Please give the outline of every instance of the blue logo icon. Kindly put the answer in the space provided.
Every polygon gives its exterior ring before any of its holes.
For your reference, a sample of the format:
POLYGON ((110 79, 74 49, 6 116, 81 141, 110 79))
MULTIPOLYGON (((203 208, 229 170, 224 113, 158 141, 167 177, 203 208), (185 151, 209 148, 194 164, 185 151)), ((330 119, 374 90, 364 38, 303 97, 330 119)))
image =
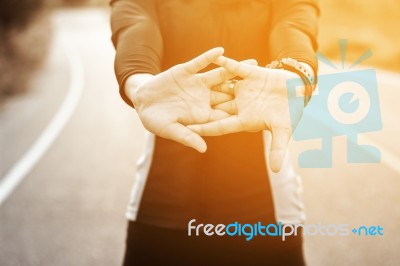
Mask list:
MULTIPOLYGON (((312 96, 311 100, 304 110, 302 118, 297 126, 293 123, 298 115, 297 106, 304 100, 304 96, 296 96, 296 88, 303 85, 301 78, 292 79, 287 82, 290 114, 292 122, 293 139, 296 141, 321 139, 321 148, 317 150, 308 150, 299 155, 299 166, 303 168, 332 168, 332 139, 336 136, 347 136, 347 163, 377 163, 381 161, 381 153, 375 146, 358 144, 358 134, 382 130, 382 124, 376 74, 374 69, 360 70, 350 70, 354 66, 372 55, 368 49, 348 70, 335 73, 318 76, 318 93, 312 96)), ((342 40, 339 42, 342 53, 342 67, 344 64, 346 41, 342 40)), ((325 56, 319 53, 319 60, 337 69, 325 56)))

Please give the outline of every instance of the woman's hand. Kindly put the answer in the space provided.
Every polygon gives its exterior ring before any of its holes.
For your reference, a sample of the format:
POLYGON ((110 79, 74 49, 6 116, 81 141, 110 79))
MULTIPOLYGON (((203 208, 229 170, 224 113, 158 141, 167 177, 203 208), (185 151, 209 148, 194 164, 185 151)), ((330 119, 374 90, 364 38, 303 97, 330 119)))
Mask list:
POLYGON ((224 50, 221 48, 215 48, 206 52, 190 61, 173 67, 166 71, 154 76, 147 74, 137 74, 130 77, 126 84, 126 93, 133 103, 138 114, 145 128, 151 132, 161 137, 173 140, 202 152, 205 152, 207 148, 205 141, 197 134, 186 127, 186 125, 193 124, 201 124, 230 116, 225 111, 212 109, 211 106, 233 99, 230 95, 220 92, 211 92, 211 88, 224 81, 231 78, 236 75, 230 74, 223 68, 218 68, 204 73, 196 74, 223 54, 224 50))
MULTIPOLYGON (((192 125, 188 127, 202 136, 213 136, 245 131, 254 132, 268 130, 272 132, 272 142, 269 159, 271 168, 274 172, 278 172, 282 165, 288 143, 292 134, 292 127, 297 125, 301 117, 304 108, 303 103, 299 101, 295 101, 299 106, 290 106, 290 108, 296 108, 297 117, 291 119, 290 115, 288 96, 286 87, 286 83, 289 79, 300 78, 297 74, 284 70, 270 69, 252 65, 247 65, 225 57, 221 56, 216 62, 234 75, 242 77, 244 79, 237 82, 234 87, 234 92, 235 98, 231 101, 217 105, 215 108, 233 115, 231 117, 201 125, 192 125)), ((230 92, 229 83, 225 82, 215 88, 216 90, 224 92, 230 92)), ((304 88, 300 88, 300 93, 304 93, 304 88)))

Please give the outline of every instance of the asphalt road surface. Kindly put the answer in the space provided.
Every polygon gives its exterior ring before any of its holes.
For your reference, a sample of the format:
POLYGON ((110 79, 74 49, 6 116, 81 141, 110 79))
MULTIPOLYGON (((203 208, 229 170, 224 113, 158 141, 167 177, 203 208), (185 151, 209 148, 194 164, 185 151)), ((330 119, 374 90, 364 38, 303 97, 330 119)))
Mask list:
MULTIPOLYGON (((9 266, 24 265, 119 265, 122 259, 126 225, 124 213, 135 171, 135 161, 143 147, 143 129, 135 113, 121 101, 117 92, 117 86, 113 72, 113 59, 114 53, 110 40, 109 19, 107 10, 100 9, 58 10, 52 15, 53 39, 45 64, 35 77, 29 92, 10 100, 0 110, 0 265, 9 266)), ((400 131, 398 120, 399 107, 396 100, 400 98, 400 76, 392 73, 378 72, 383 129, 369 134, 361 142, 378 146, 382 153, 382 162, 375 164, 347 164, 345 158, 346 142, 344 137, 334 137, 334 163, 332 169, 298 169, 303 178, 305 202, 309 224, 348 224, 352 226, 380 226, 384 228, 384 236, 306 236, 305 241, 305 253, 309 265, 398 265, 400 241, 400 142, 396 141, 400 131)), ((293 158, 311 146, 318 146, 318 141, 293 142, 290 146, 293 158)))

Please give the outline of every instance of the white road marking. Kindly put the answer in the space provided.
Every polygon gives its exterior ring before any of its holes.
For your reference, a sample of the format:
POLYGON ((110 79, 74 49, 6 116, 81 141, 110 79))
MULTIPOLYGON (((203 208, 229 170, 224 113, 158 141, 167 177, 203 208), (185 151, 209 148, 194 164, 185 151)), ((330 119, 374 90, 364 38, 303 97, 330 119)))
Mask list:
MULTIPOLYGON (((388 166, 394 171, 399 174, 400 174, 400 156, 389 150, 389 149, 378 144, 371 139, 364 136, 360 137, 365 140, 365 143, 369 143, 374 145, 380 149, 382 156, 382 162, 388 166)), ((386 87, 393 88, 399 88, 400 77, 399 73, 391 72, 392 71, 377 70, 378 81, 386 87)))
POLYGON ((363 140, 363 143, 367 143, 376 147, 380 150, 381 154, 381 158, 382 162, 390 168, 395 172, 400 175, 400 157, 381 145, 376 144, 371 138, 368 138, 364 136, 360 136, 360 139, 363 140))
POLYGON ((46 152, 61 132, 73 113, 80 99, 84 86, 84 77, 83 66, 77 49, 71 44, 69 46, 67 40, 62 40, 58 42, 66 56, 68 61, 70 73, 70 84, 67 95, 58 111, 39 137, 22 157, 19 161, 18 160, 0 181, 0 207, 18 186, 46 152))

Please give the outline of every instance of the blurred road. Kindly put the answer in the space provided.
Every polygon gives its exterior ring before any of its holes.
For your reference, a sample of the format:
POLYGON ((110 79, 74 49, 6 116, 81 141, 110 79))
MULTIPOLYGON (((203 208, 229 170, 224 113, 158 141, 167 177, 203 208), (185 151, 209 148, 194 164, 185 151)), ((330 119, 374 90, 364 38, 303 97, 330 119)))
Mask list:
POLYGON ((124 214, 134 174, 136 157, 142 148, 142 129, 134 113, 120 101, 117 91, 117 86, 113 72, 113 60, 114 52, 110 41, 109 20, 107 10, 66 10, 57 12, 52 17, 54 40, 46 63, 34 81, 32 89, 29 93, 7 103, 0 114, 1 128, 1 165, 0 170, 2 178, 14 163, 19 161, 24 154, 48 125, 63 103, 72 86, 83 86, 83 92, 71 117, 50 148, 31 171, 23 182, 0 208, 0 265, 119 265, 122 257, 126 224, 124 214))
MULTIPOLYGON (((65 115, 65 126, 58 124, 60 131, 54 130, 54 142, 43 150, 43 157, 37 152, 31 156, 38 158, 38 162, 32 169, 28 168, 26 177, 0 206, 0 265, 9 266, 24 265, 119 265, 123 254, 126 223, 124 213, 134 175, 135 161, 143 146, 143 129, 135 113, 120 100, 113 72, 113 60, 114 52, 110 41, 109 20, 107 10, 97 9, 69 10, 56 11, 52 17, 54 39, 46 63, 36 77, 29 93, 9 101, 0 111, 0 144, 1 150, 0 185, 15 164, 19 162, 58 113, 73 89, 77 105, 71 104, 71 116, 65 115)), ((382 152, 382 164, 347 164, 345 156, 346 147, 345 138, 334 138, 334 167, 330 169, 298 169, 303 177, 305 202, 307 211, 308 223, 364 225, 381 225, 384 229, 384 237, 328 236, 310 236, 305 239, 306 257, 309 265, 397 265, 399 260, 400 234, 398 230, 400 218, 400 141, 394 141, 400 132, 397 115, 399 110, 397 101, 400 97, 400 75, 378 72, 378 78, 384 130, 370 134, 363 142, 379 146, 382 152)), ((294 159, 302 151, 318 145, 317 141, 293 142, 290 147, 294 159)))

